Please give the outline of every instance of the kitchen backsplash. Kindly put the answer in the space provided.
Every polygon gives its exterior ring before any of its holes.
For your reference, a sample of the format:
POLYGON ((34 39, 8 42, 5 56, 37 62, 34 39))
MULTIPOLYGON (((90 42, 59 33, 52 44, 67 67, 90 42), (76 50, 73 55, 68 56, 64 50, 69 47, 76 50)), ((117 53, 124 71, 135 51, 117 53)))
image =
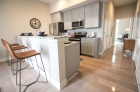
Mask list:
POLYGON ((101 37, 101 28, 97 28, 95 29, 80 29, 68 30, 68 32, 87 32, 87 35, 91 35, 93 31, 94 32, 96 33, 96 37, 101 37))

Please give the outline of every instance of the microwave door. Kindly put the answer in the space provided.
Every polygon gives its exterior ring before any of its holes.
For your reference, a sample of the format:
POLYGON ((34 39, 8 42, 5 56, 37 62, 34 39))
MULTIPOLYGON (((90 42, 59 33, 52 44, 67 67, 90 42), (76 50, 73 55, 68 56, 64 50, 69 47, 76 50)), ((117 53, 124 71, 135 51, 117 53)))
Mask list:
POLYGON ((77 22, 72 22, 72 27, 74 28, 78 28, 79 26, 79 21, 75 21, 77 22))

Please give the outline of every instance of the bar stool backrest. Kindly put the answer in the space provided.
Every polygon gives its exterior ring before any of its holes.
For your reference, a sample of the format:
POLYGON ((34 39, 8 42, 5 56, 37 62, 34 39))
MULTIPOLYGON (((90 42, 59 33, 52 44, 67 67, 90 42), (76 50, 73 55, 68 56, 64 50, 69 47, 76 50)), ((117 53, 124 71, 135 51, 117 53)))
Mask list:
POLYGON ((10 55, 13 59, 17 59, 15 56, 13 51, 10 45, 7 41, 3 40, 2 41, 3 45, 5 46, 10 55))
POLYGON ((5 47, 4 43, 4 40, 2 38, 1 40, 2 43, 5 47))

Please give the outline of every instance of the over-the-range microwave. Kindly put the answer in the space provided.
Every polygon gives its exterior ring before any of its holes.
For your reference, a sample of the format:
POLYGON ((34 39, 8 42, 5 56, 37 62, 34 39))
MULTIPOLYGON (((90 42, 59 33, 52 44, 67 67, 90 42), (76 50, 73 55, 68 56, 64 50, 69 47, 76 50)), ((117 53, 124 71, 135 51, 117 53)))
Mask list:
POLYGON ((72 21, 72 27, 73 29, 80 28, 84 28, 84 20, 78 20, 76 21, 72 21))

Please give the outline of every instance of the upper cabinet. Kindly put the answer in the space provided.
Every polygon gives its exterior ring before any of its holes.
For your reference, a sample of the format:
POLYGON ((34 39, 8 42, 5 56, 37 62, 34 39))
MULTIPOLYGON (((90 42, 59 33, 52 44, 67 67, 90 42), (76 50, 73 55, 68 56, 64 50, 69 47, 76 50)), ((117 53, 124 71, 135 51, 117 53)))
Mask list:
POLYGON ((74 21, 78 20, 78 15, 77 10, 79 9, 76 8, 74 9, 72 9, 72 21, 74 21))
POLYGON ((94 28, 99 27, 99 25, 100 19, 99 21, 100 13, 100 3, 101 2, 97 1, 92 3, 76 8, 75 8, 71 10, 67 11, 63 13, 64 24, 64 28, 65 30, 72 29, 72 21, 83 20, 84 18, 84 28, 94 28))
POLYGON ((89 5, 85 5, 85 23, 84 28, 90 28, 91 26, 91 4, 87 4, 89 5))
POLYGON ((100 5, 100 2, 98 1, 87 5, 85 5, 85 28, 90 28, 99 27, 99 22, 100 12, 99 14, 100 8, 99 9, 100 5))
POLYGON ((72 29, 72 18, 71 14, 72 16, 71 11, 70 9, 69 11, 67 11, 63 13, 64 19, 64 28, 65 30, 72 29))
POLYGON ((94 2, 96 3, 92 3, 91 8, 91 27, 99 27, 99 16, 100 18, 99 11, 100 11, 99 4, 101 3, 98 2, 94 2))
POLYGON ((77 12, 78 20, 83 20, 85 18, 84 15, 84 6, 79 7, 77 8, 77 12))
POLYGON ((72 9, 72 21, 83 20, 84 18, 84 6, 79 7, 74 9, 72 9))
POLYGON ((55 13, 51 14, 51 19, 52 23, 59 22, 63 22, 62 13, 60 12, 55 13))

